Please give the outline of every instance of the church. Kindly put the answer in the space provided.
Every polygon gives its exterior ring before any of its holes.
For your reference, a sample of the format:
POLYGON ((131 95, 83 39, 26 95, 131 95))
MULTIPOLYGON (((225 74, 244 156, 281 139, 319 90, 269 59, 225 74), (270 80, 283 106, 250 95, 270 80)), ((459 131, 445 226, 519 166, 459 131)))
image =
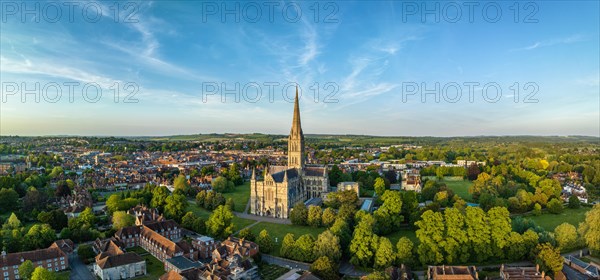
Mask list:
POLYGON ((329 191, 329 186, 328 172, 326 166, 309 166, 305 165, 305 159, 304 155, 305 147, 304 135, 301 126, 300 114, 298 96, 298 89, 296 88, 292 126, 288 140, 288 161, 287 166, 271 166, 266 168, 262 181, 257 180, 254 170, 251 179, 251 188, 250 209, 251 213, 256 215, 287 219, 291 209, 297 202, 304 202, 312 198, 320 198, 329 191))

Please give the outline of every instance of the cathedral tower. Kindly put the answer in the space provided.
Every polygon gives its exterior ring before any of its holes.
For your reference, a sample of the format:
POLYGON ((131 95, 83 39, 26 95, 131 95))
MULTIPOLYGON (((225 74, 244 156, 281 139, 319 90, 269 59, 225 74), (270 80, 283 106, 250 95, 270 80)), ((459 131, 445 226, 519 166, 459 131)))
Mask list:
POLYGON ((288 167, 291 167, 301 169, 304 167, 304 137, 301 126, 299 105, 298 94, 298 88, 296 85, 296 91, 294 105, 294 110, 292 126, 288 140, 288 167))

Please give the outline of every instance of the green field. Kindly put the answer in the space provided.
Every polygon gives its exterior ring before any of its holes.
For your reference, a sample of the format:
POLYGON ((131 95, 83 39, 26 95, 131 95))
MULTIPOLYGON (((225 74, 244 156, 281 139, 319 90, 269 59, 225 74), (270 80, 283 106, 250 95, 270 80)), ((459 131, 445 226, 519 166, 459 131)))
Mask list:
POLYGON ((236 186, 234 191, 225 193, 223 193, 223 196, 227 199, 232 198, 234 202, 234 211, 239 212, 243 212, 245 209, 250 197, 250 182, 246 182, 240 186, 236 186))
POLYGON ((145 255, 141 257, 146 260, 146 272, 147 272, 145 276, 135 278, 135 279, 144 280, 154 280, 160 278, 165 272, 163 263, 161 262, 153 256, 148 253, 145 255))
POLYGON ((294 238, 297 239, 301 236, 305 234, 310 234, 316 239, 319 234, 326 230, 326 228, 318 228, 306 226, 289 225, 269 223, 267 222, 261 222, 250 228, 252 233, 256 236, 265 228, 274 241, 276 237, 277 242, 275 244, 274 250, 269 254, 279 256, 279 252, 281 248, 281 244, 285 235, 289 233, 294 234, 294 238))
POLYGON ((578 209, 565 209, 562 214, 557 214, 545 213, 539 216, 528 215, 523 217, 533 220, 537 225, 543 227, 547 231, 553 231, 559 225, 566 222, 575 226, 576 227, 585 220, 585 213, 591 209, 586 207, 582 207, 578 209))
MULTIPOLYGON (((461 177, 448 176, 443 178, 441 182, 445 183, 453 192, 466 201, 472 201, 472 197, 470 193, 469 194, 468 189, 472 184, 472 182, 468 180, 465 180, 461 177)), ((431 180, 437 180, 436 176, 423 176, 431 180)))
MULTIPOLYGON (((203 218, 204 220, 208 220, 211 214, 211 212, 205 209, 198 207, 194 202, 190 201, 188 206, 187 211, 191 211, 199 217, 203 218)), ((235 228, 236 231, 248 226, 249 225, 255 222, 256 221, 252 220, 241 218, 234 216, 233 221, 235 228)))

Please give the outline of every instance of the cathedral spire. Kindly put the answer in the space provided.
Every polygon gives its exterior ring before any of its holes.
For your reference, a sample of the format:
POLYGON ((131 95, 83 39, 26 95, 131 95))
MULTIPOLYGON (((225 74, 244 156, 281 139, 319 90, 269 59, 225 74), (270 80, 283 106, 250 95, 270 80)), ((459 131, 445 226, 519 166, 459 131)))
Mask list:
POLYGON ((302 134, 301 122, 300 115, 299 103, 298 96, 298 86, 296 86, 296 90, 294 102, 294 108, 293 119, 292 128, 290 134, 291 135, 297 135, 302 134))
POLYGON ((256 176, 255 172, 256 168, 254 168, 253 167, 252 172, 251 180, 256 180, 256 176))
POLYGON ((292 126, 288 140, 288 167, 300 168, 300 169, 304 167, 304 137, 301 126, 300 114, 298 92, 298 86, 296 86, 296 92, 294 102, 294 109, 292 126))

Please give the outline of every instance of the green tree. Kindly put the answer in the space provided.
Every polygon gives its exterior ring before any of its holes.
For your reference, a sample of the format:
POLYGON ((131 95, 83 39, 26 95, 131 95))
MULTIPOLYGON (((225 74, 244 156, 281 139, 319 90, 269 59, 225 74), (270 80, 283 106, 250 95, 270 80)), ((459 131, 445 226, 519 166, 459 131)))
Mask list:
POLYGON ((377 195, 378 196, 382 196, 384 193, 386 189, 385 182, 383 178, 379 177, 375 179, 374 186, 375 192, 377 195))
POLYGON ((151 204, 150 202, 151 207, 159 209, 159 211, 163 212, 163 207, 165 206, 167 197, 169 197, 169 190, 164 186, 157 186, 152 192, 152 197, 151 204))
POLYGON ((174 188, 174 192, 176 191, 181 193, 185 195, 190 194, 192 189, 190 184, 189 183, 187 177, 182 174, 181 174, 177 177, 176 177, 173 184, 174 188))
POLYGON ((314 257, 318 258, 322 256, 327 256, 329 259, 337 262, 341 257, 342 254, 340 244, 339 237, 333 234, 330 230, 327 230, 318 235, 317 239, 314 244, 313 253, 314 257))
POLYGON ((397 256, 396 258, 399 264, 405 264, 409 265, 412 264, 413 260, 413 249, 414 245, 412 241, 406 237, 401 237, 398 242, 396 246, 397 252, 397 256))
POLYGON ((16 209, 18 205, 17 201, 18 201, 19 197, 18 193, 15 190, 11 189, 2 188, 1 190, 0 188, 0 212, 6 212, 11 211, 16 209))
POLYGON ((134 217, 128 214, 124 211, 117 211, 113 213, 112 218, 113 228, 117 230, 126 227, 133 225, 135 221, 134 217))
POLYGON ((226 192, 232 190, 234 186, 233 187, 233 182, 229 182, 226 177, 220 176, 211 181, 211 184, 213 191, 220 192, 226 192))
POLYGON ((561 201, 558 200, 560 199, 553 198, 548 202, 547 207, 549 212, 554 214, 558 214, 563 212, 563 205, 561 201))
POLYGON ((402 196, 400 192, 388 190, 380 197, 383 202, 380 208, 376 210, 373 214, 377 222, 377 225, 379 229, 381 234, 388 234, 397 230, 400 226, 403 220, 403 216, 401 215, 402 209, 402 196))
POLYGON ((507 239, 506 254, 505 252, 506 257, 510 260, 515 261, 521 260, 525 258, 527 253, 527 250, 524 239, 522 235, 516 232, 511 232, 507 239))
POLYGON ((11 213, 11 214, 4 224, 3 225, 3 230, 10 230, 19 229, 22 227, 22 223, 14 213, 11 213))
POLYGON ((477 261, 482 262, 488 259, 492 254, 490 228, 487 215, 480 207, 467 207, 466 212, 466 218, 465 222, 467 229, 467 234, 473 250, 477 259, 477 261))
POLYGON ((321 256, 312 263, 310 267, 310 271, 316 275, 319 279, 328 280, 336 280, 340 278, 337 272, 337 266, 335 262, 330 259, 326 256, 321 256))
POLYGON ((579 232, 588 247, 592 250, 596 252, 600 252, 600 225, 600 208, 600 204, 596 204, 592 209, 586 213, 585 221, 579 225, 579 232))
POLYGON ((272 251, 274 247, 274 243, 267 230, 263 229, 259 234, 258 238, 257 239, 257 243, 259 247, 260 252, 267 254, 271 252, 272 251))
POLYGON ((577 229, 572 225, 568 223, 563 223, 555 228, 554 233, 555 238, 558 244, 558 249, 564 251, 575 248, 578 244, 578 238, 577 229))
POLYGON ((290 219, 293 225, 306 225, 308 220, 308 210, 304 203, 300 202, 299 202, 295 204, 290 213, 290 219))
POLYGON ((21 279, 31 279, 33 272, 35 268, 31 260, 27 260, 21 264, 18 268, 19 272, 19 275, 21 279))
POLYGON ((446 259, 447 263, 467 262, 470 256, 469 247, 469 239, 465 227, 465 216, 459 209, 453 208, 446 208, 444 212, 444 217, 446 229, 445 241, 441 243, 442 246, 446 255, 446 259))
MULTIPOLYGON (((246 240, 254 241, 256 240, 256 236, 254 235, 250 229, 251 228, 247 228, 249 227, 242 229, 238 234, 238 235, 240 238, 244 238, 246 240)), ((260 247, 260 244, 259 245, 260 247)))
POLYGON ((232 222, 233 214, 229 208, 223 205, 216 208, 210 216, 206 224, 206 229, 208 234, 214 237, 224 239, 233 233, 234 226, 232 222))
POLYGON ((341 218, 337 218, 334 223, 329 229, 332 233, 338 237, 340 242, 340 246, 343 248, 347 248, 352 238, 352 233, 346 220, 341 218))
POLYGON ((284 238, 282 242, 282 246, 280 250, 280 255, 285 258, 294 258, 296 249, 295 246, 295 239, 294 234, 290 233, 289 233, 284 236, 284 238))
POLYGON ((535 259, 535 263, 539 265, 541 270, 554 275, 558 272, 562 270, 564 258, 560 254, 560 250, 551 246, 551 245, 547 243, 542 243, 544 244, 539 244, 536 248, 537 253, 535 259))
POLYGON ((205 221, 201 218, 196 216, 193 212, 189 211, 182 217, 181 221, 181 225, 185 228, 193 231, 199 233, 204 233, 205 231, 205 221))
POLYGON ((39 266, 37 267, 36 267, 31 276, 31 280, 56 280, 57 278, 54 272, 48 270, 40 266, 39 266))
POLYGON ((539 203, 535 203, 533 211, 533 214, 536 216, 540 216, 542 213, 542 208, 540 204, 539 203))
POLYGON ((487 212, 488 218, 491 235, 491 240, 492 246, 493 256, 500 259, 504 257, 504 249, 508 243, 507 239, 512 230, 510 215, 506 207, 494 207, 487 212))
POLYGON ((80 259, 85 263, 89 263, 90 259, 94 258, 95 254, 96 255, 93 249, 90 245, 86 244, 81 244, 83 245, 79 245, 77 249, 77 253, 80 259))
POLYGON ((321 225, 322 213, 322 208, 319 206, 315 206, 311 205, 308 209, 307 224, 310 226, 314 227, 318 227, 321 225))
POLYGON ((571 195, 568 200, 568 207, 572 209, 576 209, 580 208, 581 203, 577 196, 573 195, 571 195))
POLYGON ((443 249, 441 244, 444 239, 444 234, 445 230, 443 217, 441 213, 428 210, 422 214, 420 221, 414 222, 417 227, 416 235, 420 242, 417 248, 419 259, 422 264, 438 264, 444 261, 443 249))
POLYGON ((313 250, 314 244, 314 239, 310 234, 306 234, 301 236, 296 240, 295 245, 296 252, 295 257, 296 260, 304 262, 313 262, 314 260, 313 250))
POLYGON ((47 224, 36 224, 32 226, 24 237, 23 241, 23 245, 25 250, 32 250, 44 248, 48 247, 56 238, 56 235, 53 229, 47 224))
POLYGON ((374 218, 369 214, 365 214, 355 228, 349 250, 351 255, 350 261, 352 264, 364 267, 370 267, 373 263, 373 258, 375 254, 375 250, 378 245, 378 236, 374 234, 372 229, 375 224, 374 218))
POLYGON ((164 212, 167 217, 173 219, 177 221, 181 221, 182 216, 186 213, 187 205, 188 207, 187 197, 183 195, 179 194, 174 194, 167 197, 165 206, 164 207, 164 212))
POLYGON ((322 225, 328 227, 332 225, 335 221, 336 217, 336 213, 335 212, 332 208, 328 207, 323 211, 322 218, 322 225))
POLYGON ((392 244, 387 237, 379 237, 379 243, 378 247, 376 251, 374 265, 375 268, 386 268, 390 266, 394 263, 396 255, 394 252, 392 244))

